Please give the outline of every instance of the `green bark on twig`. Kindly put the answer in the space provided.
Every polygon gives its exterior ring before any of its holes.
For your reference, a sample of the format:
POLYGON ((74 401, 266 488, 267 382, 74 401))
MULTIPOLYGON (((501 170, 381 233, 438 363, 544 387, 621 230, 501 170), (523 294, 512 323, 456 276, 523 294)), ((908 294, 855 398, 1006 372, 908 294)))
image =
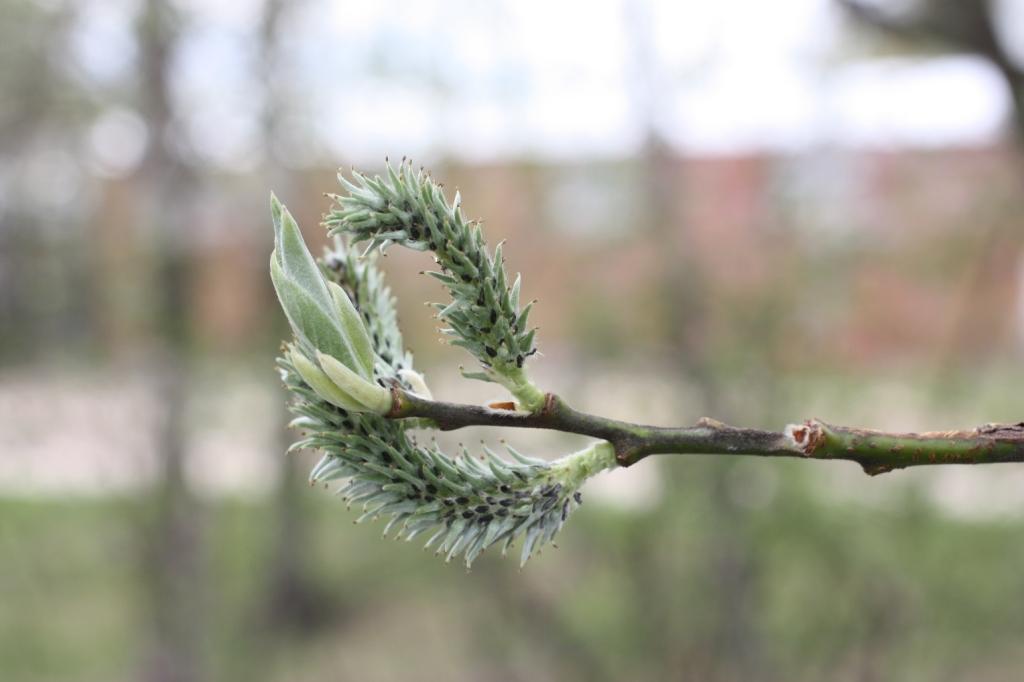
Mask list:
POLYGON ((872 430, 830 425, 815 419, 789 425, 782 432, 734 427, 709 418, 702 418, 694 426, 669 428, 630 423, 576 411, 556 395, 548 393, 542 409, 531 413, 427 400, 396 387, 392 392, 393 405, 389 418, 428 418, 442 430, 452 430, 470 426, 498 426, 545 429, 590 436, 606 440, 614 446, 617 463, 627 467, 653 454, 745 455, 855 461, 871 476, 906 467, 936 464, 975 464, 1024 461, 1024 423, 1007 425, 989 424, 967 431, 912 433, 888 433, 872 430))

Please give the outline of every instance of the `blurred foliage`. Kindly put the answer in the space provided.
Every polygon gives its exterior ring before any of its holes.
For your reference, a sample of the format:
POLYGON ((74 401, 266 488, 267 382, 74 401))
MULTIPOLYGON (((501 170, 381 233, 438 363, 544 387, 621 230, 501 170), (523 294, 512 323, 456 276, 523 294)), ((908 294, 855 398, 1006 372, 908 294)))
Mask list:
MULTIPOLYGON (((717 633, 726 605, 714 603, 721 577, 708 568, 720 542, 705 482, 710 462, 686 461, 686 481, 661 505, 644 513, 624 513, 593 507, 578 516, 560 549, 547 551, 525 572, 486 554, 471 573, 437 562, 403 544, 381 542, 372 524, 346 530, 348 517, 327 495, 308 496, 315 574, 333 618, 312 636, 273 634, 259 613, 271 536, 268 505, 224 501, 205 511, 209 535, 208 582, 202 587, 210 640, 203 644, 210 679, 534 679, 740 679, 723 674, 732 653, 717 633)), ((735 509, 729 540, 742 544, 750 558, 747 646, 755 652, 746 680, 873 679, 927 680, 1010 679, 1022 663, 1018 639, 1024 630, 1021 521, 975 523, 942 518, 913 494, 888 512, 815 500, 801 483, 800 464, 757 464, 778 469, 781 486, 772 502, 759 509, 735 509)), ((6 568, 0 575, 0 658, 7 681, 126 679, 137 670, 144 614, 138 608, 145 584, 131 550, 148 504, 135 501, 18 502, 0 501, 0 536, 6 568)))

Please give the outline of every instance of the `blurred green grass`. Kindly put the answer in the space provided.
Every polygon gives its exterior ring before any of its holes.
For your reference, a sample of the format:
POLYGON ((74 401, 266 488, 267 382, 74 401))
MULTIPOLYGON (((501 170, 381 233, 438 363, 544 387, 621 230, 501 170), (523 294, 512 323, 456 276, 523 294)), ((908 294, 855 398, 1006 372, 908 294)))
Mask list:
MULTIPOLYGON (((329 618, 301 635, 276 628, 266 614, 267 574, 275 527, 269 505, 235 500, 204 504, 203 603, 196 625, 204 633, 203 665, 215 679, 521 679, 661 679, 729 668, 730 647, 743 648, 748 679, 872 679, 871 670, 885 670, 884 680, 1011 679, 1024 660, 1018 644, 1024 631, 1024 520, 964 521, 943 516, 913 493, 886 510, 826 502, 809 495, 796 463, 763 463, 756 466, 780 467, 780 491, 769 505, 755 510, 722 505, 712 492, 724 465, 694 458, 676 463, 672 492, 655 511, 628 513, 586 504, 563 534, 560 549, 546 552, 520 573, 513 561, 487 557, 471 573, 428 556, 413 546, 379 540, 380 525, 351 526, 353 515, 329 495, 312 492, 302 500, 309 521, 308 566, 329 618), (737 609, 745 628, 739 640, 730 639, 728 620, 737 609)), ((132 499, 39 501, 0 500, 0 536, 5 568, 0 573, 0 651, 4 681, 129 679, 140 671, 147 643, 146 569, 138 560, 149 504, 132 499)))

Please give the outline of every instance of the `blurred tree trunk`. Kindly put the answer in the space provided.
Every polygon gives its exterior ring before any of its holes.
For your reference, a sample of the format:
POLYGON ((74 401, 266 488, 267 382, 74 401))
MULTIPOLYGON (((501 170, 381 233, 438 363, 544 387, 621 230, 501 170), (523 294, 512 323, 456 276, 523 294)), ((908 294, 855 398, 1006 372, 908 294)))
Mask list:
POLYGON ((155 325, 157 332, 151 361, 157 378, 158 403, 164 414, 157 442, 160 468, 153 519, 146 538, 146 565, 153 629, 150 653, 144 664, 143 678, 155 682, 195 682, 204 678, 201 651, 204 635, 200 526, 196 501, 190 492, 185 473, 187 437, 184 419, 187 406, 187 360, 185 353, 188 320, 186 301, 188 223, 195 183, 187 166, 169 149, 168 136, 173 118, 169 84, 172 54, 179 33, 174 12, 166 0, 148 0, 140 12, 137 29, 141 68, 140 105, 150 131, 150 144, 140 171, 138 187, 142 210, 142 224, 152 228, 155 281, 155 325))
MULTIPOLYGON (((632 1, 627 7, 626 23, 632 50, 639 120, 645 121, 646 138, 641 158, 642 187, 646 190, 644 221, 656 242, 665 245, 659 267, 661 285, 655 295, 670 351, 666 362, 675 364, 672 375, 686 378, 699 395, 705 414, 721 414, 720 386, 714 375, 714 358, 707 343, 712 313, 712 284, 687 221, 683 217, 679 199, 685 171, 681 169, 661 131, 659 119, 667 107, 662 94, 670 91, 655 42, 650 7, 632 1)), ((656 524, 649 524, 649 533, 635 534, 629 553, 637 559, 633 573, 641 623, 645 623, 648 641, 656 646, 664 678, 677 678, 687 670, 706 680, 755 680, 760 667, 756 634, 752 628, 754 571, 750 548, 741 540, 739 511, 727 492, 727 478, 731 463, 701 462, 705 475, 700 482, 708 496, 709 507, 704 580, 714 606, 706 630, 693 650, 681 647, 676 634, 677 605, 667 596, 676 593, 672 577, 665 574, 673 569, 658 551, 664 541, 656 524)), ((662 472, 670 488, 686 486, 695 469, 673 467, 662 472)))
POLYGON ((957 52, 971 53, 987 59, 1003 77, 1011 97, 1013 123, 1017 143, 1024 146, 1024 64, 1019 63, 1005 45, 998 29, 995 3, 990 0, 920 0, 907 6, 904 2, 894 12, 886 3, 861 0, 837 0, 847 13, 861 24, 914 48, 939 48, 957 52))
MULTIPOLYGON (((285 451, 295 439, 294 434, 287 426, 289 414, 282 408, 278 413, 278 450, 281 454, 277 486, 271 501, 276 528, 272 541, 272 553, 268 562, 267 588, 261 592, 268 631, 290 631, 302 634, 314 632, 330 622, 338 610, 338 604, 332 604, 330 595, 318 586, 309 569, 310 529, 311 518, 304 503, 310 493, 304 463, 294 456, 284 456, 285 451)), ((283 405, 289 398, 281 387, 275 387, 276 394, 281 396, 276 404, 283 405)))
POLYGON ((181 375, 184 368, 176 352, 169 352, 158 361, 157 382, 159 399, 164 407, 164 420, 160 428, 158 444, 162 467, 156 493, 154 515, 149 525, 146 540, 146 573, 153 628, 148 657, 144 664, 143 679, 153 682, 194 682, 203 679, 201 648, 205 628, 202 610, 202 587, 200 559, 200 530, 193 499, 184 476, 183 460, 187 449, 183 424, 186 384, 181 375))
MULTIPOLYGON (((38 198, 42 187, 10 182, 13 175, 4 179, 0 212, 0 362, 27 363, 70 346, 94 334, 93 288, 96 278, 85 265, 83 255, 91 247, 83 229, 90 217, 84 211, 48 206, 38 198), (62 289, 64 303, 55 308, 53 292, 62 289), (49 228, 56 223, 65 228, 57 239, 49 228)), ((99 106, 86 84, 60 60, 60 47, 73 42, 73 28, 80 8, 71 3, 6 2, 0 4, 0 134, 0 173, 19 174, 43 153, 74 144, 99 106)), ((82 170, 76 158, 71 164, 75 172, 82 170)))
MULTIPOLYGON (((974 54, 988 60, 1003 78, 1011 99, 1012 138, 1017 152, 1014 156, 1020 177, 1024 180, 1024 65, 1005 41, 1008 33, 999 31, 996 3, 991 0, 921 0, 896 11, 882 3, 863 0, 837 0, 850 16, 861 25, 912 50, 941 50, 974 54)), ((934 396, 938 398, 955 370, 970 354, 965 352, 977 320, 976 301, 982 298, 993 276, 999 277, 1001 271, 992 265, 1012 249, 1020 252, 1023 235, 1018 231, 1008 231, 1003 221, 991 221, 978 241, 977 253, 965 278, 959 305, 937 361, 934 396)))

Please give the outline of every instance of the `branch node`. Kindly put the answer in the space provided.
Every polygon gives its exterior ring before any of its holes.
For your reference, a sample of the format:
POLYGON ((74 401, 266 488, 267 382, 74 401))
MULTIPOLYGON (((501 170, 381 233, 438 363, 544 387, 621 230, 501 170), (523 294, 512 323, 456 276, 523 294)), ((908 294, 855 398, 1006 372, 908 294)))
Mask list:
POLYGON ((392 404, 390 409, 384 416, 392 419, 401 417, 401 414, 403 402, 403 391, 401 387, 397 382, 393 382, 390 387, 391 399, 392 404))
POLYGON ((802 424, 790 424, 785 427, 784 434, 804 457, 811 457, 825 441, 825 429, 823 423, 815 419, 807 420, 802 424))
POLYGON ((544 397, 544 401, 543 405, 537 414, 546 416, 551 414, 556 410, 559 398, 555 393, 547 392, 544 397))
POLYGON ((615 458, 618 465, 624 468, 627 468, 638 461, 636 457, 636 447, 627 447, 621 446, 617 443, 613 443, 615 454, 615 458))

